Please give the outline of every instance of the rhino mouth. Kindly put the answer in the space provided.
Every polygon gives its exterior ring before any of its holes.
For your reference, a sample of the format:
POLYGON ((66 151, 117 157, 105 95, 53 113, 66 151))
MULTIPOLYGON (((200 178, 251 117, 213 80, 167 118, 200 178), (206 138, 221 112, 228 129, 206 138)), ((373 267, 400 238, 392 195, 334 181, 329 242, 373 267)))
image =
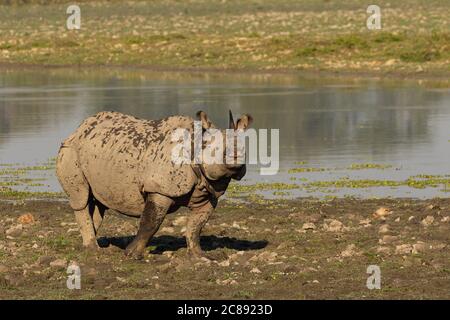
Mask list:
POLYGON ((246 167, 244 164, 239 170, 239 171, 232 175, 231 178, 235 180, 240 180, 245 176, 246 172, 246 167))

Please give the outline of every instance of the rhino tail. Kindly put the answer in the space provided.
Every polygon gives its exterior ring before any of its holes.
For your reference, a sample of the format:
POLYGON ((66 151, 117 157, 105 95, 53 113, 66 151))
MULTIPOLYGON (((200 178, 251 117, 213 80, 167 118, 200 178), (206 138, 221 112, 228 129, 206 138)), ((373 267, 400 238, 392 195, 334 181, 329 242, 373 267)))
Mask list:
POLYGON ((56 163, 56 173, 59 181, 65 192, 69 198, 69 203, 72 208, 77 211, 83 209, 87 206, 89 197, 89 185, 82 171, 78 158, 77 152, 73 148, 63 145, 60 149, 56 163))

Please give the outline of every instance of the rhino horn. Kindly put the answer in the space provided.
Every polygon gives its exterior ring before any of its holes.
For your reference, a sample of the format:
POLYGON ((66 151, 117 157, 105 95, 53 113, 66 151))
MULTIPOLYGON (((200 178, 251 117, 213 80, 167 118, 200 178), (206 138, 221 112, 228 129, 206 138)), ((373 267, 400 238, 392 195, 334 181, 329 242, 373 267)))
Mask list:
POLYGON ((236 125, 233 119, 232 111, 230 109, 229 111, 229 129, 233 129, 236 130, 236 125))

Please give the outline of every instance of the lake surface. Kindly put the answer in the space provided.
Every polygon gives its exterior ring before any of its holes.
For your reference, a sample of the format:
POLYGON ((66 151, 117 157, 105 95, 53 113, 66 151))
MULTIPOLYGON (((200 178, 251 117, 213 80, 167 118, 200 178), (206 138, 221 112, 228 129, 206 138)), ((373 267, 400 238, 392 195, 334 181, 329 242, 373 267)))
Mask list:
MULTIPOLYGON (((280 172, 273 176, 260 176, 258 166, 251 164, 244 182, 248 184, 281 182, 287 184, 300 184, 308 182, 344 179, 357 180, 404 180, 417 175, 434 175, 445 176, 450 174, 450 88, 400 81, 308 79, 293 75, 202 74, 97 70, 86 71, 37 69, 4 71, 0 75, 0 169, 5 168, 41 164, 56 156, 59 145, 85 118, 102 110, 113 110, 148 119, 154 119, 176 114, 193 115, 203 109, 218 126, 226 127, 228 108, 236 114, 249 113, 254 117, 254 128, 280 129, 280 172), (288 171, 293 168, 313 168, 312 172, 288 171), (374 169, 369 164, 377 164, 374 169)), ((335 188, 330 187, 315 189, 299 187, 282 194, 272 190, 263 192, 265 196, 340 196, 351 195, 361 197, 448 197, 448 186, 444 185, 420 189, 402 186, 335 188)), ((30 190, 61 191, 52 170, 35 171, 29 174, 43 183, 24 187, 30 190)), ((4 182, 13 178, 3 177, 4 182)))

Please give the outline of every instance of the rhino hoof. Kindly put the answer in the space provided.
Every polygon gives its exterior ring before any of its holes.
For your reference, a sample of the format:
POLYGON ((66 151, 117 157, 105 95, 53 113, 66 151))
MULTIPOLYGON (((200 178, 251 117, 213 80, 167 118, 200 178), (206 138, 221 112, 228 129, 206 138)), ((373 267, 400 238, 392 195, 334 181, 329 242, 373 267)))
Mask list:
POLYGON ((144 255, 142 251, 139 251, 134 248, 127 248, 125 251, 125 256, 131 259, 138 260, 142 260, 144 257, 144 255))
POLYGON ((86 245, 84 246, 85 250, 91 253, 98 253, 100 251, 100 247, 98 246, 97 242, 93 243, 90 243, 92 244, 86 245))
POLYGON ((194 251, 196 252, 191 251, 189 252, 191 259, 200 260, 206 262, 213 262, 217 260, 213 257, 204 253, 203 251, 194 251))

